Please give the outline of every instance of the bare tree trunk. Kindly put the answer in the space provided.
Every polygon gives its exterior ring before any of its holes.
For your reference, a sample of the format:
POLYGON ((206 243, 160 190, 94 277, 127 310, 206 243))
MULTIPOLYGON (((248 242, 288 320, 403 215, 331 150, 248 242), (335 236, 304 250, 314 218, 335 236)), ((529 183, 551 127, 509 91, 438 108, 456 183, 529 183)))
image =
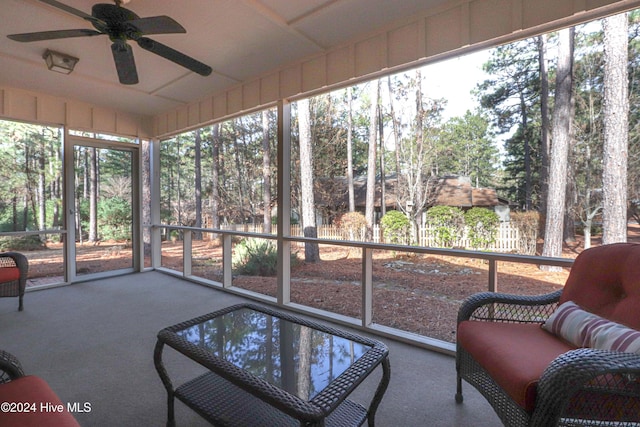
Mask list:
MULTIPOLYGON (((310 106, 308 98, 298 101, 299 142, 300 148, 300 167, 302 222, 304 236, 313 238, 317 237, 317 231, 314 196, 313 181, 313 157, 311 135, 310 106)), ((305 262, 316 262, 320 260, 319 253, 319 246, 315 243, 305 242, 305 262)))
POLYGON ((16 195, 14 194, 11 200, 12 210, 12 227, 11 231, 18 231, 18 200, 16 195))
POLYGON ((525 181, 525 210, 528 211, 532 209, 532 179, 531 156, 531 146, 527 129, 528 116, 527 111, 527 107, 523 91, 520 94, 520 107, 522 115, 521 127, 523 131, 524 151, 525 181))
MULTIPOLYGON (((567 179, 567 182, 565 198, 565 209, 563 225, 563 242, 575 242, 576 240, 574 215, 576 200, 576 189, 574 181, 567 179)), ((575 176, 568 161, 567 166, 567 177, 575 176)), ((570 146, 569 151, 572 150, 570 146)))
POLYGON ((177 219, 179 225, 184 225, 182 221, 182 205, 181 182, 181 139, 179 135, 176 141, 176 151, 177 155, 176 174, 177 199, 177 219))
MULTIPOLYGON (((195 227, 202 227, 202 186, 201 153, 202 141, 200 128, 195 131, 194 163, 195 175, 194 189, 195 193, 195 227)), ((199 231, 193 234, 196 240, 202 240, 202 232, 199 231)))
MULTIPOLYGON (((141 174, 142 182, 142 222, 146 225, 151 224, 151 152, 151 142, 148 140, 142 140, 141 143, 142 170, 141 174)), ((151 255, 151 231, 149 227, 142 227, 143 237, 143 245, 144 255, 148 257, 151 255)))
MULTIPOLYGON (((382 218, 386 213, 386 187, 385 164, 384 133, 382 111, 381 104, 380 106, 378 102, 378 130, 380 149, 380 182, 381 195, 380 197, 381 203, 380 212, 382 218)), ((378 82, 378 86, 380 86, 380 82, 378 82)))
POLYGON ((369 138, 367 177, 366 197, 365 206, 365 215, 367 223, 367 239, 372 240, 373 227, 375 222, 374 213, 375 215, 375 197, 376 169, 377 157, 376 153, 377 143, 377 120, 378 116, 377 112, 379 93, 379 80, 370 81, 370 100, 371 104, 370 109, 369 138))
POLYGON ((89 181, 89 160, 88 149, 82 149, 82 157, 81 161, 83 162, 83 200, 89 200, 89 190, 90 186, 89 181))
POLYGON ((242 133, 242 139, 244 140, 245 135, 244 126, 243 128, 241 119, 239 119, 240 125, 240 130, 236 125, 237 121, 233 121, 235 132, 236 134, 233 140, 234 146, 234 157, 237 175, 238 191, 239 198, 238 205, 238 211, 240 212, 242 224, 244 223, 246 218, 245 203, 245 192, 246 180, 243 172, 241 156, 241 148, 239 142, 241 136, 237 133, 242 133))
MULTIPOLYGON (((46 200, 45 189, 46 185, 45 172, 45 168, 46 164, 45 159, 45 135, 43 134, 39 145, 38 162, 38 188, 37 192, 38 202, 38 229, 41 230, 46 229, 46 200)), ((39 237, 44 240, 46 236, 42 235, 39 237)))
MULTIPOLYGON (((549 193, 547 199, 547 210, 543 251, 542 255, 549 257, 559 257, 562 253, 563 224, 564 220, 567 173, 566 167, 568 159, 569 144, 571 136, 571 112, 573 53, 574 28, 559 31, 558 60, 556 83, 555 105, 553 116, 553 126, 550 162, 549 185, 549 193)), ((542 266, 541 269, 554 272, 562 268, 552 266, 542 266)))
MULTIPOLYGON (((570 135, 568 152, 569 154, 566 168, 567 174, 565 206, 565 217, 563 231, 563 242, 575 242, 576 238, 575 215, 577 203, 577 184, 575 179, 568 179, 575 176, 575 172, 573 168, 574 162, 573 163, 571 153, 575 153, 575 138, 573 138, 573 130, 571 130, 570 135)), ((573 118, 576 116, 575 97, 571 97, 570 112, 571 121, 573 122, 573 118)))
POLYGON ((24 202, 23 218, 24 230, 29 230, 29 200, 32 204, 32 211, 35 218, 36 212, 35 205, 33 205, 34 198, 33 195, 33 191, 31 187, 31 167, 30 158, 31 156, 28 144, 25 144, 24 155, 26 182, 26 193, 23 198, 24 202))
MULTIPOLYGON (((82 228, 82 225, 80 209, 80 194, 78 190, 79 186, 79 177, 76 171, 74 179, 74 207, 75 213, 74 217, 75 221, 76 234, 79 242, 82 244, 84 239, 82 228)), ((82 167, 83 178, 86 185, 86 172, 85 151, 76 151, 75 165, 74 170, 79 170, 81 165, 82 167)), ((86 193, 86 189, 83 188, 83 193, 86 193)))
POLYGON ((629 110, 627 65, 628 67, 628 30, 627 13, 609 17, 603 20, 604 38, 604 114, 603 211, 603 244, 627 241, 627 184, 628 140, 628 116, 629 110))
POLYGON ((89 195, 90 213, 89 234, 88 238, 89 242, 96 242, 98 238, 97 210, 98 196, 98 174, 97 149, 93 147, 89 149, 90 156, 89 161, 89 180, 90 188, 89 195))
MULTIPOLYGON (((394 96, 394 93, 391 81, 391 77, 387 75, 387 80, 389 96, 389 107, 392 124, 393 134, 393 138, 395 146, 394 150, 395 154, 395 172, 396 178, 394 191, 398 194, 398 185, 400 177, 400 150, 399 145, 400 133, 398 127, 398 122, 396 119, 393 100, 394 96)), ((396 209, 400 209, 398 199, 396 196, 396 209)))
POLYGON ((272 220, 271 211, 271 164, 270 160, 271 156, 269 132, 269 119, 267 110, 262 110, 262 123, 263 137, 262 141, 263 155, 263 232, 269 234, 271 233, 271 224, 272 220))
POLYGON ((220 218, 219 209, 220 196, 219 193, 220 161, 220 147, 219 124, 214 124, 212 127, 212 155, 213 159, 212 174, 211 207, 212 222, 211 227, 218 230, 220 226, 219 216, 220 218))
MULTIPOLYGON (((53 207, 53 213, 52 228, 57 228, 61 223, 60 214, 61 170, 57 167, 55 172, 51 169, 51 176, 53 176, 51 193, 54 202, 53 207)), ((60 147, 54 143, 52 145, 52 150, 54 154, 55 164, 57 164, 60 160, 60 147)), ((61 140, 61 131, 59 128, 56 136, 59 142, 61 140)), ((50 169, 53 166, 54 162, 50 162, 50 169)))
POLYGON ((549 161, 549 153, 550 149, 549 144, 549 107, 548 103, 549 93, 549 83, 546 54, 547 44, 547 34, 538 36, 540 77, 541 85, 540 103, 541 115, 541 171, 540 175, 541 189, 542 196, 540 202, 539 210, 542 214, 546 213, 548 189, 549 161))
POLYGON ((349 86, 347 90, 348 106, 347 154, 347 180, 348 190, 349 208, 349 212, 355 212, 355 198, 353 180, 353 140, 352 136, 353 132, 352 130, 353 124, 353 113, 352 109, 353 87, 349 86))
POLYGON ((312 340, 311 328, 305 327, 301 327, 299 333, 299 343, 297 383, 298 396, 304 400, 308 400, 310 396, 311 388, 310 380, 311 376, 312 345, 313 345, 312 340))

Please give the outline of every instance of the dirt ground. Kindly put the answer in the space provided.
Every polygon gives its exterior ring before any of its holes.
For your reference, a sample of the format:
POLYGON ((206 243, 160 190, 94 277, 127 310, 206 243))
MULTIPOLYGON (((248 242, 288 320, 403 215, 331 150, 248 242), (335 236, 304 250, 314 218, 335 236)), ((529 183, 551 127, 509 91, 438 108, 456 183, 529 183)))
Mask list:
MULTIPOLYGON (((464 298, 476 292, 486 291, 488 284, 488 264, 482 260, 426 255, 402 256, 386 251, 373 251, 373 310, 375 323, 451 342, 455 342, 455 326, 458 307, 464 298)), ((360 308, 362 298, 360 284, 362 274, 361 249, 323 245, 321 249, 321 261, 317 263, 298 262, 291 270, 291 298, 293 302, 356 318, 361 318, 360 308)), ((537 265, 498 262, 498 291, 529 295, 546 293, 561 288, 569 274, 567 269, 560 272, 548 272, 540 270, 537 265)), ((130 248, 113 242, 105 242, 95 246, 90 245, 78 248, 78 274, 91 273, 130 266, 130 248)), ((193 241, 193 273, 197 276, 217 281, 222 281, 222 249, 215 242, 193 241)), ((51 244, 48 250, 29 252, 30 278, 60 275, 60 269, 61 249, 51 244)), ((233 280, 234 286, 276 297, 276 278, 234 275, 233 280)), ((182 272, 182 242, 164 242, 162 248, 162 265, 182 272)), ((574 258, 582 249, 582 240, 564 246, 563 256, 574 258)), ((640 241, 640 227, 634 226, 629 229, 629 241, 640 241)), ((298 247, 298 258, 303 259, 304 249, 298 247)), ((592 241, 592 246, 600 245, 597 235, 592 241)))

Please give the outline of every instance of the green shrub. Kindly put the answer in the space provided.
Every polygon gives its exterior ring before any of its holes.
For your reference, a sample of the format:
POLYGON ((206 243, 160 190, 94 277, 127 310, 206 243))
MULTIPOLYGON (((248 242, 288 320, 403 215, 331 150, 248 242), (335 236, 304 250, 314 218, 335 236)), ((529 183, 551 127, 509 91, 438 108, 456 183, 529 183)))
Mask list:
POLYGON ((426 216, 426 223, 432 228, 435 235, 436 245, 443 247, 453 247, 454 243, 461 236, 464 225, 464 214, 460 208, 448 206, 434 206, 427 211, 426 216))
POLYGON ((477 249, 482 248, 486 248, 496 241, 498 227, 500 222, 499 217, 495 212, 485 208, 474 207, 466 212, 464 215, 465 223, 468 230, 468 236, 471 242, 471 247, 477 249))
MULTIPOLYGON (((245 239, 236 245, 232 261, 234 273, 238 274, 256 276, 275 276, 277 273, 277 246, 272 242, 267 240, 255 239, 245 239)), ((291 254, 291 266, 295 265, 297 261, 297 254, 291 254)))
POLYGON ((340 216, 335 222, 344 240, 365 240, 367 228, 367 222, 365 216, 358 212, 349 212, 340 216))
POLYGON ((98 208, 98 216, 99 228, 103 239, 124 240, 131 239, 132 210, 130 202, 120 197, 111 197, 100 201, 98 208))
POLYGON ((29 236, 13 237, 0 237, 0 251, 25 251, 36 250, 45 248, 44 243, 40 239, 38 235, 27 235, 29 236))
POLYGON ((385 241, 390 243, 401 244, 406 244, 409 239, 411 228, 411 223, 408 217, 400 211, 394 210, 388 212, 382 217, 380 221, 385 241))

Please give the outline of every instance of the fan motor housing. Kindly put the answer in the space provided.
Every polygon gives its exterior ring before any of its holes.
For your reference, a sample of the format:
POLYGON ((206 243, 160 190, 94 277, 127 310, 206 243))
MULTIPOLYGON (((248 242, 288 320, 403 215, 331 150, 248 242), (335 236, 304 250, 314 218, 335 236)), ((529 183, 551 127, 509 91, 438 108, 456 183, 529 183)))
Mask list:
POLYGON ((99 3, 92 6, 92 16, 98 20, 92 22, 93 26, 99 31, 106 33, 112 40, 117 39, 131 39, 135 32, 131 25, 127 25, 128 21, 139 19, 139 16, 130 10, 116 5, 99 3), (106 23, 106 29, 102 24, 106 23))

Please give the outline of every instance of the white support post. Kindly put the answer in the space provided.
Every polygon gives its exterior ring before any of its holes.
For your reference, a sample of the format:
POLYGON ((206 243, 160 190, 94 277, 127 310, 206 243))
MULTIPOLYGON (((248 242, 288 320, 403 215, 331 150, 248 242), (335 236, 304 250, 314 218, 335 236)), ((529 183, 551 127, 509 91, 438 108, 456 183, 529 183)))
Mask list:
MULTIPOLYGON (((160 144, 158 139, 149 141, 150 147, 150 157, 151 195, 150 220, 152 225, 159 225, 161 220, 160 211, 160 144)), ((162 263, 162 252, 161 229, 158 227, 152 227, 151 232, 151 266, 153 269, 161 267, 162 263)))
POLYGON ((488 282, 488 292, 497 292, 498 287, 497 270, 497 261, 493 259, 489 259, 488 282))
POLYGON ((278 101, 277 158, 277 255, 278 259, 277 268, 277 305, 287 305, 290 301, 290 274, 291 242, 283 238, 290 235, 291 199, 291 104, 287 99, 278 101))
POLYGON ((192 275, 192 230, 184 230, 183 233, 183 276, 187 277, 192 275))
POLYGON ((74 147, 72 142, 70 141, 68 128, 64 127, 64 138, 62 151, 64 182, 63 201, 65 216, 64 214, 65 228, 68 232, 64 238, 64 247, 65 255, 64 259, 65 265, 64 269, 66 282, 70 283, 74 281, 76 277, 76 249, 75 245, 76 237, 75 193, 74 184, 75 180, 74 171, 74 147))
POLYGON ((224 234, 222 237, 223 265, 223 281, 222 283, 224 288, 229 288, 233 286, 232 279, 232 235, 228 234, 224 234))
POLYGON ((372 272, 373 266, 373 250, 369 248, 363 248, 362 253, 362 326, 366 328, 372 324, 373 320, 373 276, 372 272))

